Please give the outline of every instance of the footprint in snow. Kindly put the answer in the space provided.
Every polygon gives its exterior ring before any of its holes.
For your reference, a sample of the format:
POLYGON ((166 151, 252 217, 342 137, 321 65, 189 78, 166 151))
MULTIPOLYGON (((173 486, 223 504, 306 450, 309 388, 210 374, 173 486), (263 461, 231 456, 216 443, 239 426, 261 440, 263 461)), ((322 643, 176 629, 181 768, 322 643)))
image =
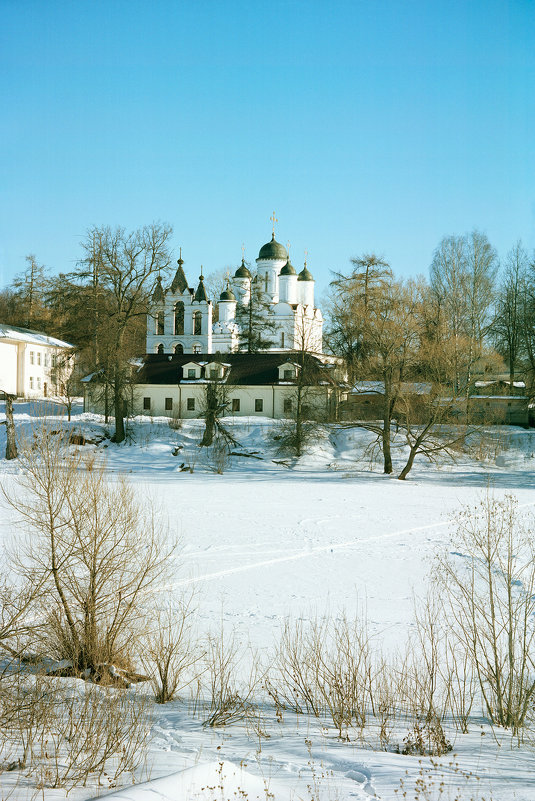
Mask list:
POLYGON ((359 770, 351 770, 345 773, 345 777, 357 782, 365 792, 371 796, 375 797, 375 791, 371 783, 371 775, 369 770, 361 766, 359 770))

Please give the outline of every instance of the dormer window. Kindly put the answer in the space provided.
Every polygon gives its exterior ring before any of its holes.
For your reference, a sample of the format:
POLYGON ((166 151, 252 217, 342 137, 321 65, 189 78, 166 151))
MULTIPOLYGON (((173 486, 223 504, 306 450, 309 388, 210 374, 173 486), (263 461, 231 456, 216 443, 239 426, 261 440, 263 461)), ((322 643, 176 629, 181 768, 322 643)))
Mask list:
POLYGON ((194 368, 190 368, 189 370, 188 368, 187 375, 188 379, 195 379, 196 377, 196 371, 194 368))
POLYGON ((292 369, 285 369, 283 372, 283 376, 285 380, 293 380, 295 377, 295 371, 292 369))
POLYGON ((278 367, 279 375, 279 380, 292 381, 296 379, 299 368, 298 364, 291 362, 286 362, 278 367))
POLYGON ((197 380, 201 378, 201 364, 191 361, 183 366, 183 380, 197 380))

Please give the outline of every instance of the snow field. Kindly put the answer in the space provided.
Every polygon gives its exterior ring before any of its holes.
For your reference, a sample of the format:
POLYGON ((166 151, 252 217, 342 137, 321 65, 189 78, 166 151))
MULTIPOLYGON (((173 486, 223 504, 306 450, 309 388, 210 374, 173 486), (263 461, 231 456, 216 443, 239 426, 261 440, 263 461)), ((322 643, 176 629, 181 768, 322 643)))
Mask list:
MULTIPOLYGON (((365 608, 372 636, 387 649, 401 648, 413 626, 413 596, 424 596, 434 555, 447 544, 455 512, 462 504, 474 504, 489 485, 497 497, 512 492, 527 510, 534 505, 535 432, 503 428, 492 433, 499 442, 485 463, 464 456, 456 463, 437 468, 419 460, 406 483, 380 474, 380 464, 371 472, 365 450, 370 435, 358 429, 329 432, 291 469, 273 461, 280 459, 270 435, 274 423, 261 417, 229 421, 246 456, 233 456, 228 471, 217 476, 195 446, 201 424, 192 421, 173 431, 164 419, 137 418, 129 444, 85 446, 105 461, 111 477, 125 471, 141 500, 149 498, 182 542, 174 577, 162 591, 162 604, 171 603, 182 590, 196 589, 199 636, 223 626, 245 649, 249 644, 268 659, 288 618, 305 621, 344 610, 349 617, 365 608), (179 467, 193 463, 193 473, 179 467)), ((265 781, 276 799, 395 799, 416 782, 422 769, 439 784, 444 773, 445 792, 432 788, 419 798, 455 798, 456 788, 466 786, 460 798, 535 800, 534 752, 529 744, 517 749, 507 733, 495 735, 482 717, 476 719, 468 735, 459 735, 449 723, 445 728, 454 750, 433 767, 429 759, 373 750, 373 730, 349 743, 341 742, 327 720, 285 713, 280 723, 266 706, 260 736, 249 726, 239 723, 222 730, 206 730, 193 712, 186 698, 157 708, 150 753, 153 781, 116 793, 133 801, 149 793, 165 799, 267 798, 265 781)), ((103 430, 102 418, 77 413, 70 426, 93 435, 103 430)), ((0 502, 0 537, 12 538, 14 513, 0 502)), ((17 464, 0 462, 7 491, 14 486, 17 464)), ((17 427, 30 427, 34 408, 15 409, 17 427)), ((69 797, 88 798, 96 789, 74 790, 69 797)), ((397 468, 403 466, 403 447, 394 453, 397 468)), ((44 790, 46 798, 62 797, 60 791, 44 790)), ((0 449, 5 448, 4 429, 0 426, 0 449)))

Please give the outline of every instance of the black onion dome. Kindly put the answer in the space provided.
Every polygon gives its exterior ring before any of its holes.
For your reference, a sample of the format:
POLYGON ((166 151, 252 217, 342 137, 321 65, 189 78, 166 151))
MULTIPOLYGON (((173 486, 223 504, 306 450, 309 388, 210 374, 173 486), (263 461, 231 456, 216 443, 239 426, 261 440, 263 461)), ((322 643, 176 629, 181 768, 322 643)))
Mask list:
POLYGON ((281 260, 288 261, 288 253, 285 247, 280 243, 276 241, 273 234, 271 241, 263 245, 260 249, 258 259, 263 260, 281 260))
POLYGON ((246 266, 243 258, 242 257, 242 262, 240 267, 237 270, 234 277, 237 278, 251 278, 251 274, 247 267, 246 266))
POLYGON ((282 269, 280 272, 280 276, 287 276, 296 275, 296 273, 295 269, 291 263, 288 258, 288 260, 286 264, 282 269))
POLYGON ((305 266, 298 276, 298 281, 314 281, 313 277, 309 270, 308 270, 306 266, 305 266))

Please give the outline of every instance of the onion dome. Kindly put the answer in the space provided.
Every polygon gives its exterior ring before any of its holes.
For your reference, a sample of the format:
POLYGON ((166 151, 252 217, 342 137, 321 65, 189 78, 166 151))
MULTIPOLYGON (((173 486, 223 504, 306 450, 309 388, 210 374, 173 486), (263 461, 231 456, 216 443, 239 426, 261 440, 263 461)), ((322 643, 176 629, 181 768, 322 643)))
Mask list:
POLYGON ((295 269, 291 263, 289 259, 288 260, 285 266, 281 270, 279 275, 282 276, 289 276, 296 275, 296 273, 295 269))
POLYGON ((298 276, 297 280, 300 281, 314 281, 313 277, 309 270, 307 268, 306 262, 305 262, 303 270, 298 274, 298 276))
POLYGON ((244 258, 242 258, 242 262, 240 267, 237 270, 234 276, 236 278, 251 278, 251 274, 247 267, 246 266, 244 260, 244 258))
POLYGON ((288 261, 288 253, 285 247, 280 243, 276 241, 273 234, 270 242, 263 245, 260 249, 258 259, 261 260, 281 260, 288 261))
POLYGON ((229 283, 227 280, 227 286, 225 290, 221 293, 219 300, 222 301, 236 301, 236 298, 229 285, 229 283))
POLYGON ((201 274, 199 278, 199 284, 195 293, 194 300, 198 302, 207 302, 208 298, 204 284, 204 277, 201 270, 201 274))
POLYGON ((158 275, 156 285, 152 295, 152 301, 156 303, 165 301, 165 296, 164 291, 162 285, 162 280, 160 275, 158 275))
POLYGON ((183 293, 187 288, 187 282, 183 268, 184 261, 182 260, 181 253, 181 247, 180 250, 180 256, 177 261, 178 267, 174 277, 170 288, 172 293, 175 294, 178 292, 183 293))

